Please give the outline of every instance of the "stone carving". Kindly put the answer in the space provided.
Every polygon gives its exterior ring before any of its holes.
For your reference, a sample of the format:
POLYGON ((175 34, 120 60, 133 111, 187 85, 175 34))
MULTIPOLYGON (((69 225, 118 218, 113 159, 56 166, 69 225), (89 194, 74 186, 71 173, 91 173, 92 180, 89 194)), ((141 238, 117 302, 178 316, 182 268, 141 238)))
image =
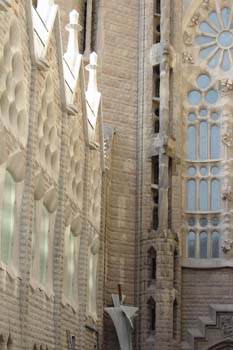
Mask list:
POLYGON ((231 91, 233 90, 233 80, 229 79, 224 79, 220 81, 220 88, 222 92, 226 92, 231 91))
POLYGON ((224 190, 222 195, 222 199, 225 200, 232 201, 233 197, 233 194, 231 186, 227 186, 224 190))
POLYGON ((222 246, 222 249, 225 254, 229 252, 233 247, 233 240, 227 239, 228 240, 224 240, 224 242, 222 246))
POLYGON ((189 24, 190 27, 193 27, 199 24, 200 18, 200 13, 198 12, 193 15, 189 24))
POLYGON ((184 44, 188 46, 192 46, 192 34, 188 33, 190 32, 185 31, 183 37, 184 44))
POLYGON ((232 135, 230 132, 225 132, 222 136, 222 142, 228 147, 232 146, 233 142, 232 135))
POLYGON ((183 59, 183 63, 194 64, 194 60, 192 54, 187 52, 183 52, 182 59, 183 59))
POLYGON ((202 3, 202 8, 207 9, 205 10, 209 10, 210 5, 210 1, 208 0, 203 0, 202 3))
POLYGON ((221 315, 220 318, 220 327, 222 335, 224 338, 228 337, 232 337, 233 335, 233 316, 231 315, 221 315))

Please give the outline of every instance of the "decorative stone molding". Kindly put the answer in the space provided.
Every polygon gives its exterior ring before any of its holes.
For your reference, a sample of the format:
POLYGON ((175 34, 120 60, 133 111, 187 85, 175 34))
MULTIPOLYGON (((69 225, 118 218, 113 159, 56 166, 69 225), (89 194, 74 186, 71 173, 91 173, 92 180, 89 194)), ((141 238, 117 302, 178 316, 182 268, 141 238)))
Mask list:
POLYGON ((229 79, 224 79, 220 81, 220 90, 223 92, 228 92, 233 90, 233 80, 229 79))
POLYGON ((233 141, 232 134, 229 132, 227 132, 223 134, 222 137, 222 141, 227 147, 231 147, 233 143, 233 141))
POLYGON ((187 52, 183 52, 182 58, 183 62, 183 63, 194 64, 194 59, 192 54, 187 52))
POLYGON ((11 0, 0 0, 0 11, 7 11, 11 6, 11 0))
POLYGON ((187 31, 185 31, 183 35, 183 40, 184 44, 188 46, 192 46, 193 42, 192 38, 192 34, 191 34, 187 31))
POLYGON ((225 254, 229 252, 231 249, 232 251, 233 245, 233 240, 229 239, 228 239, 226 240, 225 240, 222 246, 222 249, 225 254))
POLYGON ((204 10, 209 10, 210 4, 210 0, 203 0, 202 3, 202 8, 206 9, 204 10))
POLYGON ((87 114, 88 120, 92 128, 95 129, 98 113, 100 103, 100 99, 101 95, 98 91, 97 84, 97 63, 98 57, 97 55, 94 51, 90 56, 90 64, 85 69, 89 71, 89 75, 88 88, 86 92, 86 98, 87 114))
POLYGON ((198 12, 193 15, 189 24, 189 27, 193 27, 199 24, 200 18, 200 13, 198 12))
POLYGON ((77 114, 78 110, 74 103, 77 82, 79 75, 80 67, 82 59, 82 55, 80 55, 79 51, 78 36, 78 32, 83 29, 79 23, 79 13, 75 10, 71 11, 69 16, 70 18, 70 23, 66 27, 66 29, 69 33, 68 43, 66 52, 64 55, 64 60, 63 60, 66 91, 67 109, 69 115, 73 115, 77 114))
POLYGON ((232 188, 231 186, 227 186, 224 190, 222 195, 222 199, 225 200, 232 201, 233 199, 233 193, 232 188))

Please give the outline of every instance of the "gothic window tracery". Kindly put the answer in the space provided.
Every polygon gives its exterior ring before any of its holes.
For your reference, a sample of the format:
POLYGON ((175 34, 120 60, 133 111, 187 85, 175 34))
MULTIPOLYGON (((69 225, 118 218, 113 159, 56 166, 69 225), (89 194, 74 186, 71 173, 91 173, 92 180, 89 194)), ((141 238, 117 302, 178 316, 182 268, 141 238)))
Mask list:
POLYGON ((194 15, 190 20, 183 36, 186 53, 192 56, 192 61, 183 60, 185 69, 184 77, 186 84, 186 89, 184 99, 184 121, 187 134, 187 144, 185 158, 184 178, 186 183, 185 188, 184 208, 185 214, 185 240, 186 258, 220 258, 221 242, 228 233, 222 224, 227 223, 225 218, 230 209, 230 196, 224 195, 230 187, 230 176, 228 164, 232 145, 228 138, 228 131, 231 127, 231 103, 230 88, 222 89, 220 82, 226 81, 233 66, 233 10, 230 1, 211 1, 208 7, 200 7, 198 11, 199 16, 194 20, 194 15))

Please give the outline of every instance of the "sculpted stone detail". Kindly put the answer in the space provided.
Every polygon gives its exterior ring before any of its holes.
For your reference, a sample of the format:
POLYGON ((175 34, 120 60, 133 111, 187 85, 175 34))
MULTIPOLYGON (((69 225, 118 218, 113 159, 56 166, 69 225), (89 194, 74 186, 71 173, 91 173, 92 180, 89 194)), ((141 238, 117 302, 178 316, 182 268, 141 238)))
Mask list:
POLYGON ((232 135, 230 132, 225 132, 222 136, 222 142, 228 147, 232 146, 233 142, 232 135))
POLYGON ((220 317, 220 327, 222 335, 224 338, 229 337, 233 337, 233 316, 231 315, 223 315, 221 316, 220 317))
POLYGON ((233 90, 233 80, 229 79, 224 79, 220 81, 220 88, 222 92, 226 92, 231 91, 233 90))
POLYGON ((233 199, 233 194, 231 186, 227 186, 224 190, 223 192, 222 199, 225 200, 232 201, 233 199))
POLYGON ((203 0, 202 3, 202 8, 207 9, 205 10, 209 10, 210 2, 209 0, 203 0))
POLYGON ((187 52, 183 52, 182 59, 183 59, 183 63, 194 64, 194 60, 192 54, 187 52))
POLYGON ((198 12, 194 14, 191 19, 189 26, 192 27, 193 27, 199 24, 200 18, 200 13, 198 12))
POLYGON ((190 32, 185 31, 183 36, 183 40, 185 45, 190 46, 193 44, 192 35, 193 34, 188 33, 190 32))
POLYGON ((225 254, 229 252, 233 247, 233 240, 227 239, 228 240, 224 240, 224 242, 222 246, 222 249, 225 254))

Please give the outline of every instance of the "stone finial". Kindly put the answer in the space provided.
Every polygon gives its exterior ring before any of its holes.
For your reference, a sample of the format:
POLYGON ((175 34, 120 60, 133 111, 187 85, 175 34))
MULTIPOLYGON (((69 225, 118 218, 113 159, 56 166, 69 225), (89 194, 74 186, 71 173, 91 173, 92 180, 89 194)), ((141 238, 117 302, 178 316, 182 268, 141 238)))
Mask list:
POLYGON ((43 14, 45 10, 46 10, 50 7, 54 5, 54 0, 38 0, 37 7, 37 11, 42 14, 43 14))
POLYGON ((67 60, 72 59, 73 59, 74 55, 80 54, 79 53, 78 34, 78 32, 82 30, 82 28, 80 24, 79 23, 79 13, 75 10, 74 10, 69 13, 70 23, 66 26, 66 30, 69 32, 68 47, 67 45, 66 58, 67 60))
POLYGON ((97 86, 97 70, 96 72, 97 66, 98 57, 97 54, 94 52, 93 51, 90 55, 90 63, 86 68, 89 72, 89 77, 87 93, 90 94, 95 94, 97 91, 98 93, 97 86))

